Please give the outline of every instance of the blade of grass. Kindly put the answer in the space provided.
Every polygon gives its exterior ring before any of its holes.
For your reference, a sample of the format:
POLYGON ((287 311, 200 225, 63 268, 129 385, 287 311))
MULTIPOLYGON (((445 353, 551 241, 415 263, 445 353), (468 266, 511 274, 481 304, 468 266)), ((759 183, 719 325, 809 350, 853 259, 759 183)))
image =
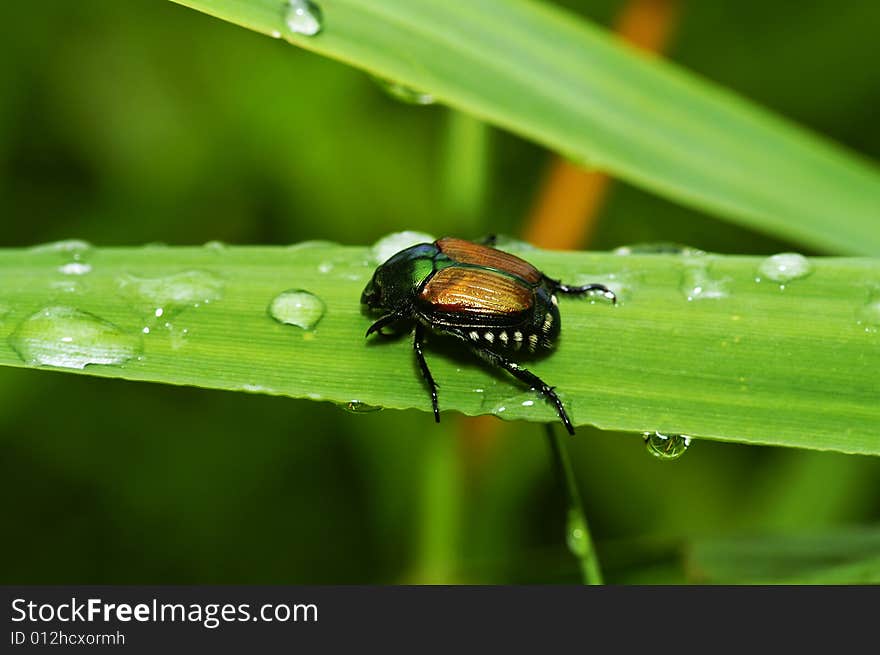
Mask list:
POLYGON ((573 555, 577 558, 583 583, 587 585, 603 585, 603 578, 578 487, 568 450, 566 438, 561 436, 551 424, 546 424, 546 434, 557 476, 564 489, 567 501, 566 542, 573 555))
MULTIPOLYGON (((880 455, 880 334, 877 330, 880 277, 880 261, 863 259, 813 258, 811 275, 784 285, 755 279, 761 258, 732 256, 631 256, 534 250, 525 255, 549 275, 575 284, 591 281, 606 282, 618 291, 620 304, 561 298, 562 335, 556 352, 528 366, 557 388, 575 424, 632 432, 656 430, 722 440, 880 455), (694 270, 705 277, 701 284, 723 290, 728 297, 688 301, 687 294, 695 284, 694 270)), ((94 364, 77 373, 343 402, 354 401, 397 409, 431 407, 415 367, 410 340, 363 340, 370 318, 361 314, 358 298, 375 265, 368 248, 309 243, 297 247, 159 248, 96 248, 87 255, 90 272, 79 275, 64 274, 65 251, 0 249, 0 366, 36 366, 20 358, 10 338, 29 317, 47 306, 65 306, 100 317, 137 342, 143 354, 121 366, 94 364), (307 289, 322 299, 327 311, 313 331, 276 323, 266 311, 275 294, 291 288, 307 289), (218 282, 208 288, 215 300, 196 307, 172 300, 161 307, 138 285, 158 286, 153 280, 188 271, 218 282)), ((556 421, 554 410, 539 397, 500 374, 493 374, 454 345, 435 338, 429 345, 428 360, 441 387, 441 408, 471 415, 493 413, 503 418, 556 421)), ((30 322, 32 337, 46 331, 45 321, 30 322)))
POLYGON ((276 0, 173 0, 182 4, 264 33, 284 36, 292 43, 408 85, 429 91, 443 102, 545 144, 571 158, 667 196, 752 227, 824 250, 869 254, 880 254, 877 199, 880 195, 880 175, 874 165, 714 85, 661 60, 645 56, 587 22, 548 4, 527 0, 473 0, 469 2, 440 2, 425 0, 322 0, 323 32, 313 37, 291 33, 283 22, 284 6, 276 0))
POLYGON ((687 558, 688 576, 697 582, 729 584, 734 583, 835 584, 877 583, 880 579, 880 531, 876 528, 854 528, 835 532, 800 535, 735 538, 701 541, 692 546, 687 558))

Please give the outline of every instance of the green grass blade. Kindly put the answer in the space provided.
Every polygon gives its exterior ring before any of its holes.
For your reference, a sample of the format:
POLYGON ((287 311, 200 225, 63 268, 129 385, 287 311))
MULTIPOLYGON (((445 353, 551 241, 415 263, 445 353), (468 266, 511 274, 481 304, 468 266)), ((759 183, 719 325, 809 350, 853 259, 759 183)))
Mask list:
MULTIPOLYGON (((880 455, 880 295, 880 261, 863 259, 815 258, 811 275, 784 285, 755 279, 761 260, 753 257, 616 255, 533 251, 527 257, 552 276, 574 283, 600 281, 617 288, 620 304, 561 298, 563 332, 557 351, 529 367, 557 388, 576 424, 632 432, 656 430, 722 440, 880 455), (728 295, 721 298, 686 299, 694 286, 728 295)), ((425 388, 417 373, 409 340, 365 342, 364 333, 371 320, 360 313, 359 296, 375 265, 369 249, 308 242, 297 247, 106 248, 87 251, 65 275, 73 250, 0 250, 0 365, 37 366, 18 355, 24 338, 45 338, 52 321, 27 318, 47 307, 66 307, 109 322, 90 332, 77 328, 74 340, 104 342, 108 362, 121 352, 141 354, 122 365, 90 364, 81 371, 91 375, 265 393, 346 403, 353 401, 395 409, 431 407, 425 388), (266 313, 270 302, 281 290, 303 288, 323 299, 327 312, 312 332, 276 322, 266 313)), ((556 414, 542 399, 502 375, 493 375, 468 355, 434 340, 427 357, 440 387, 441 408, 473 415, 493 412, 503 418, 552 421, 556 414)), ((84 363, 71 356, 66 365, 84 363)))
MULTIPOLYGON (((742 224, 821 249, 860 254, 880 254, 880 232, 877 228, 880 176, 874 165, 745 101, 741 98, 657 58, 648 58, 583 20, 544 3, 525 0, 473 0, 465 3, 422 0, 321 0, 325 29, 314 37, 292 34, 283 23, 283 4, 275 0, 173 0, 185 5, 267 34, 283 36, 295 44, 417 88, 428 90, 442 101, 535 140, 574 159, 605 170, 646 188, 742 224)), ((291 87, 291 92, 307 95, 309 90, 291 87)))
POLYGON ((880 582, 880 531, 876 528, 854 528, 835 532, 800 535, 734 538, 700 541, 691 547, 687 560, 688 575, 694 582, 716 584, 757 583, 806 584, 860 584, 880 582))

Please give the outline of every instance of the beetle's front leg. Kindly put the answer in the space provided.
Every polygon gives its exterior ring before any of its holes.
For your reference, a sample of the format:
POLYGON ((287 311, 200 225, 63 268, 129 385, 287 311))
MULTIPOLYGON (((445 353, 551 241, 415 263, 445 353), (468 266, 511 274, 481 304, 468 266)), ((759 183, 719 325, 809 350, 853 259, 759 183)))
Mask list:
POLYGON ((368 338, 372 333, 377 333, 381 336, 386 337, 389 336, 380 331, 385 327, 403 319, 405 317, 396 312, 393 312, 380 318, 371 325, 366 332, 365 338, 368 338))
POLYGON ((488 363, 506 370, 514 376, 542 394, 554 404, 559 417, 570 435, 576 434, 562 402, 555 392, 553 387, 548 385, 536 375, 514 362, 495 352, 480 348, 472 348, 473 352, 488 363))
POLYGON ((617 300, 616 294, 606 286, 601 284, 596 283, 579 286, 572 286, 547 278, 549 282, 553 285, 555 292, 561 293, 567 295, 572 295, 576 296, 600 292, 606 298, 612 301, 612 304, 616 304, 617 300))
POLYGON ((437 385, 432 376, 425 360, 422 350, 422 344, 424 336, 424 328, 422 324, 417 322, 415 327, 413 343, 414 350, 422 375, 429 387, 435 420, 439 424, 440 418, 438 402, 437 385))

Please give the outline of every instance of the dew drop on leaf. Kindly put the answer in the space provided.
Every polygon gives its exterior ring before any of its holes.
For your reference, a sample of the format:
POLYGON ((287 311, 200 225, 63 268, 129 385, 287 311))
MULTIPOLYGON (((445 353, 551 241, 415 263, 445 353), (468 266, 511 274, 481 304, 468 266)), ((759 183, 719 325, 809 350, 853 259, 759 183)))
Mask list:
POLYGON ((300 289, 290 289, 280 293, 272 299, 268 309, 269 315, 280 323, 297 326, 305 330, 313 330, 325 313, 327 307, 319 297, 308 291, 300 289))
POLYGON ((120 365, 140 354, 142 346, 140 337, 128 334, 112 323, 92 314, 67 306, 49 306, 24 319, 9 338, 9 344, 27 364, 55 366, 66 368, 81 369, 90 364, 120 365))
POLYGON ((430 105, 435 103, 435 98, 432 94, 421 91, 389 79, 373 76, 371 76, 375 83, 389 96, 401 102, 408 104, 422 106, 430 105))
POLYGON ((383 237, 373 244, 371 251, 373 263, 378 264, 384 263, 391 257, 397 253, 416 244, 425 243, 430 243, 435 241, 435 237, 429 234, 423 232, 409 231, 403 231, 389 234, 383 237))
POLYGON ((370 405, 359 400, 351 400, 346 403, 341 404, 340 406, 347 411, 353 413, 370 413, 379 411, 383 408, 379 406, 370 405))
POLYGON ((308 0, 289 0, 285 7, 284 22, 286 28, 290 33, 307 36, 314 36, 321 32, 323 19, 320 7, 315 3, 308 0))
POLYGON ((872 333, 877 333, 880 328, 880 287, 871 290, 864 305, 857 311, 857 323, 864 327, 865 332, 872 333))
POLYGON ((666 434, 655 431, 653 432, 645 432, 643 435, 647 451, 652 455, 664 461, 672 461, 681 457, 688 449, 691 443, 691 437, 679 434, 666 434))
POLYGON ((780 284, 780 288, 784 289, 785 283, 806 277, 812 273, 813 268, 808 259, 799 253, 780 253, 769 257, 762 261, 758 268, 758 276, 755 280, 760 282, 764 278, 780 284))

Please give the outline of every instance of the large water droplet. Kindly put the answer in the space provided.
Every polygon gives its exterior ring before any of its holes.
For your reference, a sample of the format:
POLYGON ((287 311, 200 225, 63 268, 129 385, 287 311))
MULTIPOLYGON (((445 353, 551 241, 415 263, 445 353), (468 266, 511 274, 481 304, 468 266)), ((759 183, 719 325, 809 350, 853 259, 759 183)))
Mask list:
POLYGON ((785 283, 808 276, 812 271, 812 266, 807 258, 797 253, 780 253, 769 257, 762 261, 758 268, 758 276, 755 280, 759 282, 764 278, 777 282, 783 289, 785 283))
POLYGON ((324 302, 317 296, 308 291, 300 289, 291 289, 278 294, 271 302, 268 309, 269 315, 278 322, 285 324, 297 326, 306 330, 312 330, 322 318, 326 310, 324 302))
POLYGON ((373 76, 371 76, 375 83, 391 97, 397 100, 408 104, 424 106, 434 104, 436 99, 432 94, 417 90, 413 88, 389 79, 373 76))
POLYGON ((119 279, 119 288, 135 296, 139 301, 147 306, 149 313, 158 317, 164 314, 166 318, 175 312, 188 307, 197 307, 203 303, 209 303, 221 299, 225 285, 222 279, 215 275, 206 271, 192 270, 158 278, 145 278, 132 275, 126 275, 119 279), (155 313, 160 309, 162 313, 155 313))
POLYGON ((435 241, 435 237, 426 233, 414 231, 403 231, 390 234, 380 239, 373 245, 371 250, 373 263, 378 264, 384 263, 391 257, 397 253, 416 244, 425 243, 430 243, 435 241))
POLYGON ((370 405, 359 400, 355 399, 341 405, 346 411, 354 413, 370 413, 380 411, 383 407, 370 405))
POLYGON ((566 530, 566 543, 571 553, 577 557, 582 559, 588 556, 590 552, 590 543, 586 526, 582 516, 577 510, 571 509, 568 512, 566 530))
POLYGON ((320 7, 316 4, 308 0, 289 0, 285 8, 284 21, 286 27, 288 31, 298 35, 312 36, 317 35, 322 29, 322 13, 320 7))
POLYGON ((665 461, 672 461, 681 457, 687 450, 692 442, 689 436, 678 434, 666 434, 654 431, 643 433, 647 451, 654 456, 665 461))
POLYGON ((858 310, 857 317, 858 324, 863 326, 866 332, 875 333, 880 329, 880 287, 872 289, 869 293, 865 304, 858 310))
POLYGON ((24 320, 9 338, 9 343, 22 359, 29 364, 45 365, 77 369, 81 369, 90 364, 122 364, 134 357, 142 350, 140 337, 127 334, 115 325, 92 314, 68 306, 51 306, 43 309, 24 320))
POLYGON ((688 301, 726 298, 729 294, 728 287, 731 279, 716 276, 711 270, 709 263, 703 259, 696 259, 687 266, 683 272, 680 289, 688 301))

